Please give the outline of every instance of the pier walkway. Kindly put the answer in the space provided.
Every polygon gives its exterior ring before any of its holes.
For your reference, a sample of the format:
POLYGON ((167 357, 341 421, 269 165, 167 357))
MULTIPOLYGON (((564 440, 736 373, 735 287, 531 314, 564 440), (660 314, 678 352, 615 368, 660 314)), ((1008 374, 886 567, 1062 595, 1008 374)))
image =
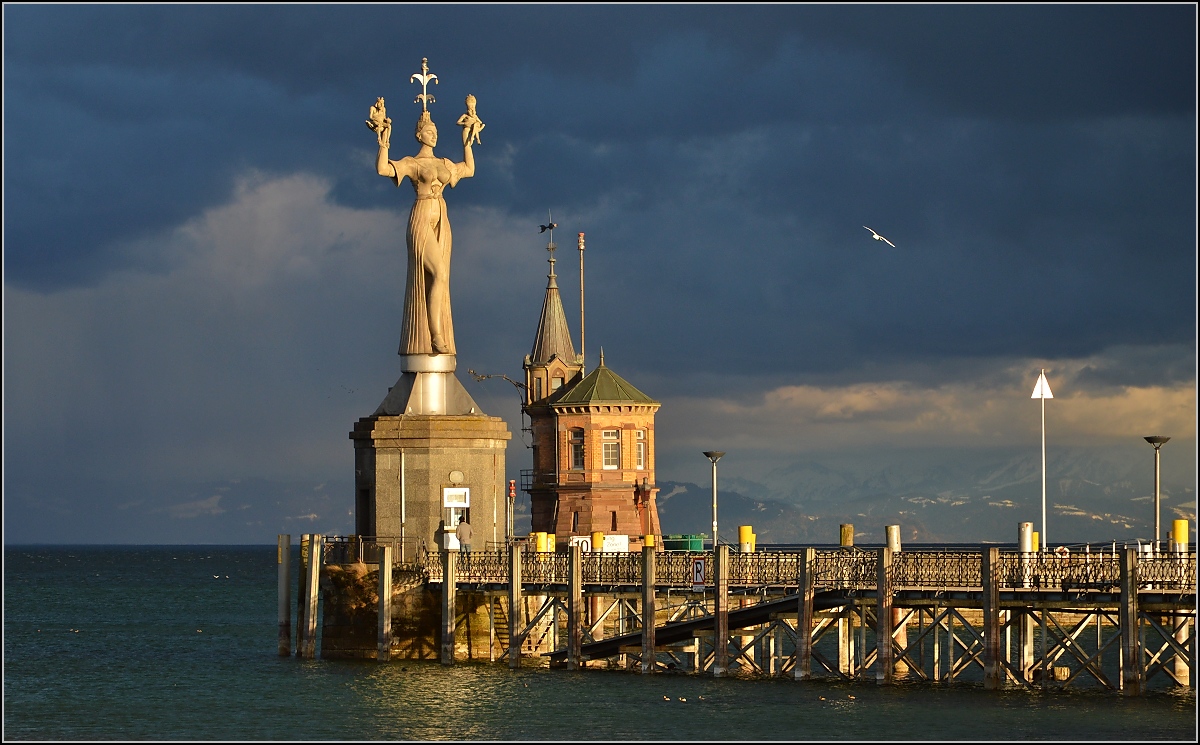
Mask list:
MULTIPOLYGON (((393 571, 379 574, 379 660, 396 648, 399 622, 390 606, 393 580, 440 596, 440 660, 451 665, 463 652, 464 623, 486 612, 485 659, 506 659, 512 667, 538 658, 575 669, 596 666, 703 673, 875 680, 883 685, 902 679, 947 683, 976 680, 986 686, 1061 687, 1091 685, 1135 695, 1152 685, 1196 686, 1196 554, 1193 547, 1154 555, 1131 547, 1067 553, 1021 553, 982 545, 979 550, 901 551, 849 547, 739 553, 722 544, 716 552, 668 552, 649 548, 639 553, 582 552, 577 546, 558 553, 528 552, 518 543, 503 551, 421 553, 397 550, 385 540, 326 540, 321 536, 305 536, 302 545, 316 544, 321 565, 391 565, 393 571), (476 610, 466 614, 458 597, 476 610)), ((304 609, 315 609, 319 567, 303 562, 297 649, 312 654, 315 625, 304 609)))

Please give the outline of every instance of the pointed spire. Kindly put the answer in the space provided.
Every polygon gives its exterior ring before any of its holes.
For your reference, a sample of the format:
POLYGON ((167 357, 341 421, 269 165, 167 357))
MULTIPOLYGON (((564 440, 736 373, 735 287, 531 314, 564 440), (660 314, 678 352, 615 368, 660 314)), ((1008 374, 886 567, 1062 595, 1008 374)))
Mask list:
POLYGON ((532 364, 545 364, 556 355, 561 359, 569 363, 575 361, 576 357, 556 280, 554 252, 556 246, 551 239, 547 246, 550 267, 547 288, 531 358, 532 364))

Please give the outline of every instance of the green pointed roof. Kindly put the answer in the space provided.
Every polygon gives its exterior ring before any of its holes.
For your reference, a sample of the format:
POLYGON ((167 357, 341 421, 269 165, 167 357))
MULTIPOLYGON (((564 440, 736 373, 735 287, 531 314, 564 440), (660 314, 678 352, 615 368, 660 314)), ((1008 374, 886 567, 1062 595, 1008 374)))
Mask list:
POLYGON ((626 403, 659 404, 605 366, 602 354, 599 366, 577 383, 556 393, 558 397, 553 397, 547 402, 553 405, 587 405, 597 403, 626 403))

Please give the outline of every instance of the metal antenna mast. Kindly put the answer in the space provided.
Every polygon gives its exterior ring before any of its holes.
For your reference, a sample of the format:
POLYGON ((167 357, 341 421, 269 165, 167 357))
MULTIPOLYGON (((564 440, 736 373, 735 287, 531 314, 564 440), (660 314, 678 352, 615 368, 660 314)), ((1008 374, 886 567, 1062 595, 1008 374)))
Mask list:
POLYGON ((580 263, 580 302, 581 324, 581 341, 580 352, 581 374, 586 374, 585 318, 584 309, 584 265, 585 233, 581 231, 578 235, 578 247, 580 263))

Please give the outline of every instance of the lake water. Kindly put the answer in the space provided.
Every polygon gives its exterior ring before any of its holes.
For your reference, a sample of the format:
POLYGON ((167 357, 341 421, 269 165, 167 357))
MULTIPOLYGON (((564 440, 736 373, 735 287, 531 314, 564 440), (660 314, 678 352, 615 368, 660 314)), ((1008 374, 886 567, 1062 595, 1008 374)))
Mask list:
POLYGON ((400 739, 423 740, 1123 740, 1196 741, 1196 698, 1192 691, 1159 689, 1137 699, 1095 690, 1044 692, 982 690, 978 685, 880 687, 870 683, 770 681, 666 675, 645 676, 617 671, 509 670, 500 664, 462 663, 447 669, 436 663, 299 660, 277 657, 275 547, 13 547, 4 549, 4 738, 22 740, 343 740, 400 739))

